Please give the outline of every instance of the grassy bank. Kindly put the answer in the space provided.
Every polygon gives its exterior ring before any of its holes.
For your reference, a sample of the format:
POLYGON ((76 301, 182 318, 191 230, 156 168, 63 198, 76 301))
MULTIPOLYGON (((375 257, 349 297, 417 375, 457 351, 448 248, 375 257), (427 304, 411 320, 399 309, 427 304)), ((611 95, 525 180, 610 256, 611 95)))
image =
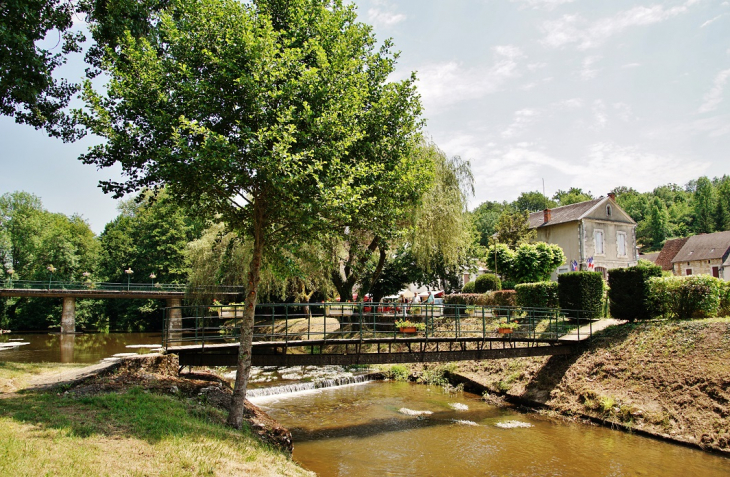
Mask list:
POLYGON ((457 363, 454 372, 482 385, 491 393, 545 405, 550 410, 564 415, 590 417, 657 435, 719 451, 730 452, 730 318, 685 321, 661 321, 631 324, 610 328, 599 334, 583 353, 572 356, 508 359, 457 363))
MULTIPOLYGON (((141 373, 141 385, 124 388, 116 387, 110 393, 101 386, 85 386, 83 392, 63 388, 48 392, 5 393, 0 401, 0 475, 52 475, 56 476, 107 475, 313 475, 299 467, 284 453, 261 442, 248 429, 236 431, 224 425, 225 411, 207 404, 204 399, 186 397, 172 387, 167 393, 145 390, 144 381, 154 381, 152 375, 141 373)), ((0 369, 0 382, 17 379, 18 370, 4 364, 0 369)), ((28 374, 39 370, 29 365, 28 374)))

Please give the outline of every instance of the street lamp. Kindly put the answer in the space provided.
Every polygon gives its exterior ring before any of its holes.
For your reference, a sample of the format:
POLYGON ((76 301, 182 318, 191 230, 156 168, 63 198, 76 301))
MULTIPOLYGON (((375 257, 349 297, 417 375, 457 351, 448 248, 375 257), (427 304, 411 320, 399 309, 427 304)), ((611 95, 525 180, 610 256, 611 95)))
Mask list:
POLYGON ((50 272, 49 277, 49 291, 51 287, 53 273, 57 270, 51 263, 47 268, 48 271, 50 272))
POLYGON ((129 292, 130 285, 130 281, 131 275, 134 273, 131 267, 123 271, 127 274, 128 280, 128 290, 129 292))
POLYGON ((152 286, 154 287, 154 279, 157 277, 155 273, 154 272, 149 275, 149 276, 152 282, 152 286))

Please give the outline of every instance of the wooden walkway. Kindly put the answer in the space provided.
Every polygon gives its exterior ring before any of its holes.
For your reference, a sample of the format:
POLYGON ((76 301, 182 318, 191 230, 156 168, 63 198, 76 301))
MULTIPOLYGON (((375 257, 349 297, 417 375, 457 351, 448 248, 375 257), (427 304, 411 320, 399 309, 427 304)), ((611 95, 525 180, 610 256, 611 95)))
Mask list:
POLYGON ((612 319, 602 319, 588 325, 583 326, 576 329, 559 338, 558 341, 563 342, 579 342, 587 340, 594 334, 603 330, 609 327, 623 324, 627 322, 626 320, 620 320, 610 318, 612 319))

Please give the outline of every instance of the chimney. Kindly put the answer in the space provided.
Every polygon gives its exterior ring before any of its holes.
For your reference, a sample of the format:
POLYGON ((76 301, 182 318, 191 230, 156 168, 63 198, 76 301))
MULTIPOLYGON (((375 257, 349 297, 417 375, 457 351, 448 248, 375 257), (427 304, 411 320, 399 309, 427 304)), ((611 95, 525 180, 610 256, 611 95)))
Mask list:
POLYGON ((551 219, 551 209, 547 208, 549 209, 544 209, 544 222, 542 223, 546 223, 550 221, 551 219))
POLYGON ((609 191, 608 196, 611 200, 616 201, 616 197, 615 193, 611 192, 610 193, 609 191))

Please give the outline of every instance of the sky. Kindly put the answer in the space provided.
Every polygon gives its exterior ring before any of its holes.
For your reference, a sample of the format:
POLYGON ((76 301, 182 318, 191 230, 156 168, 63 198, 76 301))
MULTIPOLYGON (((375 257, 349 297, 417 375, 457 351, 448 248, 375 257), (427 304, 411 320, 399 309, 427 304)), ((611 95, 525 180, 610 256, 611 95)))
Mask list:
MULTIPOLYGON (((448 155, 470 160, 475 179, 475 194, 470 201, 470 209, 487 200, 514 200, 522 191, 544 191, 548 196, 575 186, 599 196, 622 184, 644 192, 666 183, 682 184, 703 175, 712 177, 730 173, 730 2, 725 0, 606 1, 572 0, 354 0, 360 20, 372 25, 378 41, 391 37, 401 54, 394 79, 402 79, 415 70, 427 122, 425 132, 448 155)), ((96 138, 67 145, 27 126, 16 125, 10 118, 0 118, 0 193, 23 189, 39 196, 49 211, 83 215, 97 234, 117 215, 117 202, 100 192, 98 180, 119 178, 119 169, 98 171, 76 159, 96 138)), ((60 73, 72 78, 82 76, 84 67, 79 58, 72 58, 60 73)))

